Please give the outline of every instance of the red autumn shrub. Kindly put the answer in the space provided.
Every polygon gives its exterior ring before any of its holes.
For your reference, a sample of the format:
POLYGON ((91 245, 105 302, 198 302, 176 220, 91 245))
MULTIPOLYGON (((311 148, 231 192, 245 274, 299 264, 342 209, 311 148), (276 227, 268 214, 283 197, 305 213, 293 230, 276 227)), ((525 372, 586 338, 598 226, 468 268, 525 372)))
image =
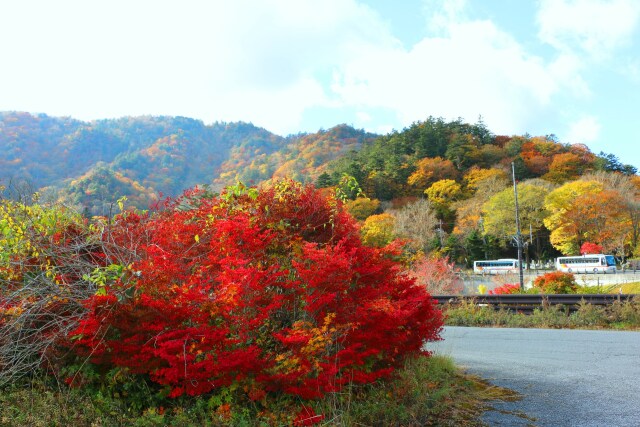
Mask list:
POLYGON ((603 247, 600 245, 594 243, 588 242, 584 242, 580 248, 580 254, 582 255, 593 254, 599 254, 603 253, 603 247))
POLYGON ((401 272, 388 250, 362 246, 356 223, 335 199, 326 198, 312 187, 285 180, 259 191, 238 186, 227 190, 220 197, 208 198, 192 193, 168 205, 165 210, 150 218, 135 218, 116 222, 122 229, 111 234, 122 246, 135 241, 137 259, 129 265, 124 276, 107 284, 104 295, 98 294, 86 302, 89 313, 70 336, 69 347, 103 369, 126 368, 130 373, 147 375, 152 381, 170 388, 170 396, 203 394, 220 387, 235 385, 257 396, 269 392, 281 392, 314 399, 350 383, 367 383, 389 374, 408 355, 420 352, 425 341, 438 339, 443 319, 427 291, 401 272))
POLYGON ((561 272, 551 272, 537 277, 534 281, 533 285, 544 293, 553 294, 569 294, 576 293, 578 287, 573 274, 561 272))
POLYGON ((487 293, 490 295, 516 294, 520 292, 520 288, 519 284, 508 284, 508 283, 501 286, 497 287, 487 293))

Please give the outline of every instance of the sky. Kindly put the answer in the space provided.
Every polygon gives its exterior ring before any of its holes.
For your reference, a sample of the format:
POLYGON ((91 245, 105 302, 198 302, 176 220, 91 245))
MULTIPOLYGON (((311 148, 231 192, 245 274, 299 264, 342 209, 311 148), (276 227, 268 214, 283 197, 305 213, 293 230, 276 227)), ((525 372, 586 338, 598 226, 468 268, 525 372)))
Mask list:
POLYGON ((88 120, 143 115, 176 115, 200 119, 207 124, 219 121, 246 121, 281 135, 316 131, 344 123, 379 134, 401 129, 432 116, 475 123, 481 120, 497 135, 554 135, 562 143, 584 143, 594 152, 614 153, 623 163, 640 168, 640 0, 145 0, 0 0, 0 111, 23 111, 88 120))

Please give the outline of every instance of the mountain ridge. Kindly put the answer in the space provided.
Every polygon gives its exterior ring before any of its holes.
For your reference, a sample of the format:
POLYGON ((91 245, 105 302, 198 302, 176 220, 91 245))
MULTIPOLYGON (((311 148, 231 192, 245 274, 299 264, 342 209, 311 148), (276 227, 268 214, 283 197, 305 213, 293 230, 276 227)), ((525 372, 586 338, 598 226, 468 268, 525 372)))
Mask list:
POLYGON ((218 189, 238 181, 257 183, 279 176, 289 176, 304 182, 313 182, 330 161, 346 151, 359 148, 362 143, 378 136, 342 124, 316 133, 301 133, 284 137, 246 122, 217 122, 207 125, 200 120, 177 116, 144 116, 94 120, 87 122, 67 117, 55 117, 25 112, 0 112, 0 181, 27 181, 34 189, 41 190, 61 201, 81 206, 91 214, 101 214, 120 196, 127 196, 133 205, 144 208, 162 195, 174 196, 195 185, 208 184, 218 189))

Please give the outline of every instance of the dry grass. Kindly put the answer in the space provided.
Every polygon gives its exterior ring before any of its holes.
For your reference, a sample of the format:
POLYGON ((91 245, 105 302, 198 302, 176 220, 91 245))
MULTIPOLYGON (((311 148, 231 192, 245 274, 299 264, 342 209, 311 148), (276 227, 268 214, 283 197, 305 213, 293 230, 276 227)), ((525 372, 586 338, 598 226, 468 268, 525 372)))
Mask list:
POLYGON ((454 306, 445 306, 445 324, 452 326, 477 326, 531 328, 567 328, 640 330, 640 295, 629 301, 621 302, 616 302, 608 306, 597 306, 582 302, 575 311, 571 312, 561 306, 548 306, 537 309, 531 314, 525 314, 508 310, 503 308, 495 309, 493 307, 481 306, 471 301, 466 301, 454 306))
MULTIPOLYGON (((331 395, 320 401, 304 402, 326 417, 319 425, 330 426, 375 426, 382 425, 405 426, 483 426, 480 417, 495 401, 511 401, 520 399, 520 395, 512 391, 491 385, 480 378, 463 372, 455 366, 450 358, 439 356, 410 358, 392 379, 365 386, 353 387, 331 395)), ((86 426, 116 426, 123 425, 146 426, 170 425, 175 426, 233 426, 278 425, 278 411, 291 410, 291 400, 276 401, 269 409, 272 418, 266 418, 253 407, 237 408, 231 418, 224 420, 217 416, 214 404, 215 396, 202 396, 170 402, 163 407, 134 407, 122 397, 107 390, 91 392, 55 386, 50 379, 42 378, 0 389, 0 426, 40 426, 63 425, 86 426)))

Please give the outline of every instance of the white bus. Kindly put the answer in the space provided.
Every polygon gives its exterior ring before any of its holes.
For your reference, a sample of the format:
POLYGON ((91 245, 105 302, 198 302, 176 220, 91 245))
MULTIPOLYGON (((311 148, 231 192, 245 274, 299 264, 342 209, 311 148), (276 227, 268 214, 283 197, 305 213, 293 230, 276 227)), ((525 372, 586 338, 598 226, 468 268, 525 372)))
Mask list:
POLYGON ((559 257, 556 260, 556 269, 559 271, 573 273, 616 273, 616 264, 614 256, 601 254, 590 254, 590 255, 559 257))
POLYGON ((517 259, 500 259, 496 260, 486 260, 474 261, 474 273, 479 274, 498 274, 515 273, 519 271, 519 265, 517 259))

